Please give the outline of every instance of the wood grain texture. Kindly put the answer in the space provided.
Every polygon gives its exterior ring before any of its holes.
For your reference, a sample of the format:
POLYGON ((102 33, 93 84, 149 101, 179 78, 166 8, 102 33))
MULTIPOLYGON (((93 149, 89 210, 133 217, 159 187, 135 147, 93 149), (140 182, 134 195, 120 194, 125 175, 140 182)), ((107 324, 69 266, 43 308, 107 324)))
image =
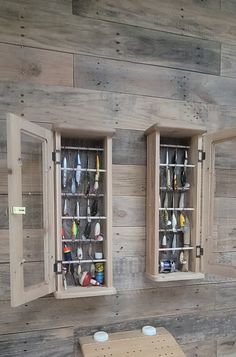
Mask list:
POLYGON ((204 341, 199 342, 182 344, 181 346, 186 355, 186 357, 209 357, 207 356, 216 357, 217 355, 217 351, 216 342, 213 338, 212 340, 204 341))
POLYGON ((236 354, 236 335, 232 335, 224 338, 219 338, 217 341, 217 357, 234 357, 236 354))
POLYGON ((235 43, 235 34, 234 17, 232 13, 223 11, 223 7, 219 10, 211 8, 207 10, 202 6, 193 6, 192 2, 168 1, 164 2, 160 0, 157 1, 149 0, 144 3, 139 1, 134 3, 130 0, 120 1, 114 6, 111 0, 101 0, 97 2, 94 0, 87 1, 81 0, 76 0, 78 5, 74 12, 94 18, 135 25, 139 24, 141 27, 159 30, 163 30, 174 33, 208 39, 216 40, 231 43, 235 43))
POLYGON ((141 227, 145 226, 145 199, 142 197, 137 197, 129 196, 131 197, 123 196, 113 197, 113 226, 118 227, 141 227))
POLYGON ((236 46, 230 45, 223 43, 222 42, 221 53, 221 74, 222 76, 231 77, 236 77, 236 46))
POLYGON ((23 47, 0 43, 1 58, 0 59, 0 72, 1 80, 30 82, 49 85, 73 86, 73 55, 71 54, 38 49, 23 47))
POLYGON ((5 335, 0 335, 0 349, 2 356, 11 357, 15 356, 50 357, 54 356, 61 357, 71 357, 74 352, 73 328, 62 328, 60 329, 44 330, 33 332, 29 332, 17 334, 5 335))
POLYGON ((113 179, 113 196, 145 196, 146 188, 146 171, 144 165, 113 165, 112 169, 113 179))
POLYGON ((217 104, 235 105, 233 100, 235 93, 235 79, 216 76, 213 76, 173 69, 150 66, 106 59, 99 59, 95 57, 90 57, 85 60, 79 62, 77 70, 75 67, 75 84, 78 83, 80 87, 91 89, 97 89, 109 91, 119 92, 142 95, 153 96, 183 100, 194 102, 201 102, 217 104), (76 79, 76 70, 78 74, 78 82, 76 79))
MULTIPOLYGON (((207 122, 208 112, 208 105, 201 103, 194 103, 168 99, 164 99, 142 96, 113 93, 82 89, 65 88, 67 87, 34 85, 25 83, 19 84, 12 82, 6 82, 2 81, 0 84, 0 118, 4 119, 6 115, 5 113, 10 111, 19 115, 31 121, 35 121, 41 123, 55 123, 88 126, 94 126, 98 125, 104 129, 111 128, 120 128, 127 129, 144 130, 152 124, 156 123, 157 118, 180 120, 202 124, 207 122), (20 103, 23 97, 24 103, 20 103)), ((213 125, 218 117, 214 115, 212 122, 213 125)), ((227 126, 227 116, 223 123, 227 126)))
MULTIPOLYGON (((117 260, 117 264, 119 264, 119 259, 127 257, 142 257, 142 260, 145 255, 145 227, 113 227, 113 257, 117 260)), ((118 274, 114 270, 114 275, 118 274)))
POLYGON ((146 138, 143 132, 134 130, 117 130, 115 135, 113 139, 113 164, 120 165, 146 165, 146 138))
MULTIPOLYGON (((15 39, 13 43, 20 44, 27 46, 56 50, 65 52, 97 55, 105 57, 130 60, 136 62, 140 62, 156 64, 199 71, 209 73, 219 74, 219 44, 212 42, 186 37, 159 31, 130 26, 125 24, 113 23, 87 18, 73 16, 67 12, 66 13, 60 12, 60 6, 55 15, 45 6, 44 10, 38 7, 27 7, 26 12, 24 6, 24 1, 22 1, 19 11, 24 13, 20 28, 22 28, 20 35, 15 27, 15 39), (66 34, 63 30, 64 22, 68 24, 66 34), (44 19, 48 26, 44 26, 40 18, 44 19), (96 32, 96 37, 92 35, 96 32)), ((1 11, 4 15, 9 13, 3 5, 1 11)), ((15 19, 13 13, 10 13, 12 17, 12 23, 15 24, 15 19)), ((9 33, 9 43, 12 40, 9 33)))

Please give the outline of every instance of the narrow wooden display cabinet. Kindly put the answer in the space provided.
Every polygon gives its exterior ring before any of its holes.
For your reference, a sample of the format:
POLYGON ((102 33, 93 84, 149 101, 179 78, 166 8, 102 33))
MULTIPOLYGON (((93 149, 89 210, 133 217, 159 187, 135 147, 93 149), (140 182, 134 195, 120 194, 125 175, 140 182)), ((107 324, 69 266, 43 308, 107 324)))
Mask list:
MULTIPOLYGON (((146 131, 147 139, 147 232, 146 255, 146 273, 149 278, 155 281, 171 281, 176 280, 199 279, 204 277, 204 273, 208 272, 226 275, 233 271, 222 258, 222 251, 218 251, 217 243, 224 238, 216 236, 216 227, 218 227, 219 201, 215 187, 216 176, 219 172, 219 167, 225 165, 224 157, 215 161, 216 147, 227 150, 229 157, 236 148, 235 130, 230 130, 212 135, 205 134, 205 128, 189 124, 184 125, 180 122, 167 120, 152 126, 146 131), (233 137, 231 147, 224 142, 233 137)), ((224 173, 233 179, 232 164, 224 173)), ((229 221, 229 217, 225 216, 225 220, 229 221)), ((222 216, 226 215, 225 211, 222 216)), ((235 276, 235 272, 231 275, 235 276)))
POLYGON ((112 141, 113 130, 80 129, 75 127, 54 127, 52 131, 48 130, 14 115, 10 114, 7 120, 9 188, 10 265, 11 271, 11 294, 12 306, 16 306, 53 292, 57 298, 67 298, 105 295, 115 293, 112 281, 112 141))

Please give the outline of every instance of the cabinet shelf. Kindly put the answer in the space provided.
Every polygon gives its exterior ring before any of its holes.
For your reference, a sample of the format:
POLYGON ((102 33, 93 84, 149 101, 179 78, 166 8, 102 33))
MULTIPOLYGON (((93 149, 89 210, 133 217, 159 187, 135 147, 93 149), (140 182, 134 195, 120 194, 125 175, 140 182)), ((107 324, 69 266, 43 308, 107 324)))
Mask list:
POLYGON ((172 188, 164 187, 160 187, 160 191, 174 192, 177 191, 181 192, 185 192, 189 190, 191 189, 188 187, 178 187, 174 189, 172 188))
POLYGON ((69 150, 84 151, 89 151, 102 152, 105 150, 102 148, 88 147, 72 146, 64 146, 63 145, 62 150, 69 150))
POLYGON ((82 220, 86 219, 97 220, 105 220, 108 218, 105 216, 78 216, 80 217, 76 216, 61 216, 61 219, 64 220, 82 220))
POLYGON ((187 165, 181 164, 170 164, 160 163, 159 166, 162 167, 178 167, 189 168, 193 168, 197 165, 191 164, 185 164, 187 165))
POLYGON ((195 248, 193 247, 178 247, 176 248, 159 248, 159 251, 163 251, 161 252, 168 251, 181 251, 188 250, 192 250, 195 248))
POLYGON ((191 146, 181 145, 175 144, 177 145, 169 144, 160 144, 160 147, 166 148, 170 148, 185 149, 189 149, 190 147, 191 146))
POLYGON ((169 207, 167 208, 159 207, 159 211, 193 211, 196 209, 192 208, 183 208, 169 207))
POLYGON ((87 244, 92 242, 93 243, 100 243, 105 241, 104 239, 102 240, 97 240, 93 238, 89 239, 91 238, 89 238, 85 240, 81 239, 74 239, 76 240, 68 239, 62 239, 61 242, 65 242, 76 243, 80 244, 83 243, 87 244))
MULTIPOLYGON (((86 169, 88 168, 81 168, 80 171, 83 172, 94 172, 105 173, 106 171, 105 169, 101 169, 97 170, 94 168, 95 169, 90 168, 86 169)), ((78 169, 76 168, 65 168, 61 167, 61 171, 75 171, 78 169)))
POLYGON ((91 193, 87 195, 82 193, 61 193, 61 196, 68 197, 78 197, 87 198, 85 199, 92 197, 92 198, 95 197, 104 197, 104 194, 100 194, 102 193, 98 194, 94 193, 94 194, 91 193))
POLYGON ((100 263, 108 261, 105 259, 88 259, 86 260, 76 260, 66 261, 62 261, 62 264, 79 264, 94 263, 100 263))

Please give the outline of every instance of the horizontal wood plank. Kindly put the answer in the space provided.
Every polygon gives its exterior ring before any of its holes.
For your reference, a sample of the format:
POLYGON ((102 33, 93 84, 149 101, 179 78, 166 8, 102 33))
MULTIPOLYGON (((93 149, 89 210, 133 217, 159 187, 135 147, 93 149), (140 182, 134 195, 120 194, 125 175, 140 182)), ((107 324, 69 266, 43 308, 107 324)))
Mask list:
POLYGON ((227 43, 222 43, 221 52, 221 74, 222 76, 231 77, 236 77, 236 46, 225 44, 227 43))
POLYGON ((113 226, 118 227, 141 227, 145 226, 145 201, 144 197, 134 197, 121 196, 113 198, 113 226))
POLYGON ((207 10, 202 6, 194 6, 192 2, 168 1, 159 1, 149 0, 144 3, 125 0, 121 2, 117 2, 115 7, 111 0, 102 0, 98 1, 92 0, 87 1, 83 0, 74 0, 74 13, 81 15, 99 19, 134 25, 139 24, 141 27, 159 30, 163 30, 174 33, 208 39, 231 43, 235 43, 235 30, 233 13, 225 12, 223 6, 219 9, 210 8, 207 10))
POLYGON ((9 357, 19 356, 36 357, 51 357, 55 356, 60 357, 70 357, 74 354, 74 349, 73 328, 62 328, 60 329, 44 330, 33 332, 20 333, 16 334, 4 335, 0 335, 0 349, 2 356, 9 357))
POLYGON ((217 341, 217 357, 234 357, 236 354, 236 335, 231 335, 233 336, 228 336, 224 338, 219 338, 217 341))
POLYGON ((177 34, 170 34, 171 31, 164 32, 121 24, 117 22, 103 21, 87 18, 73 16, 69 13, 64 13, 60 7, 55 15, 47 6, 43 9, 35 4, 35 8, 32 6, 27 8, 26 12, 24 8, 24 3, 22 0, 19 12, 24 14, 22 21, 15 17, 16 13, 8 11, 4 3, 1 7, 2 18, 7 17, 7 21, 12 23, 15 31, 15 39, 12 41, 13 30, 6 34, 5 39, 0 37, 0 41, 5 41, 15 44, 23 44, 24 46, 50 49, 72 53, 87 54, 104 57, 130 60, 136 62, 157 64, 215 74, 219 73, 220 64, 219 51, 220 49, 219 44, 195 38, 184 37, 177 34), (67 32, 63 31, 65 22, 67 25, 67 32), (19 36, 18 28, 22 28, 21 32, 21 36, 19 36), (139 51, 143 46, 145 50, 139 51), (44 18, 44 23, 39 19, 44 18), (14 20, 18 20, 19 24, 14 20), (96 36, 92 35, 96 32, 96 36))
POLYGON ((217 352, 216 342, 212 337, 212 340, 202 341, 199 343, 200 342, 182 344, 181 346, 183 350, 186 355, 186 357, 211 357, 217 357, 216 350, 217 352))
MULTIPOLYGON (((119 128, 126 129, 145 130, 152 124, 156 123, 158 119, 166 119, 181 120, 185 122, 192 122, 202 124, 207 122, 208 112, 208 105, 201 103, 197 103, 143 96, 113 93, 82 89, 75 89, 57 86, 47 86, 27 84, 19 84, 12 82, 6 82, 2 81, 0 84, 0 119, 4 119, 9 111, 19 115, 31 121, 35 121, 41 123, 58 123, 62 124, 78 125, 88 127, 93 127, 97 125, 105 129, 110 128, 119 128), (19 102, 24 97, 24 103, 19 102)), ((219 123, 215 123, 218 117, 214 114, 214 119, 211 125, 219 125, 219 123)), ((224 121, 224 125, 227 125, 227 117, 233 120, 229 114, 224 121)))
MULTIPOLYGON (((71 54, 31 48, 0 43, 1 58, 0 59, 0 72, 1 80, 14 81, 20 81, 37 83, 51 85, 73 86, 73 55, 71 54)), ((20 101, 25 101, 22 97, 20 101)))
POLYGON ((232 78, 213 76, 173 69, 170 69, 140 64, 128 63, 121 61, 106 59, 99 59, 95 57, 90 57, 78 64, 77 72, 80 79, 74 82, 81 87, 94 90, 98 89, 102 90, 142 95, 152 96, 182 100, 193 102, 203 102, 211 104, 225 105, 234 105, 234 97, 236 93, 235 86, 236 80, 232 78))
POLYGON ((119 129, 121 130, 117 130, 115 135, 113 138, 113 156, 112 158, 113 164, 120 165, 146 165, 146 137, 143 132, 135 130, 123 130, 119 129))
MULTIPOLYGON (((146 240, 145 231, 145 227, 113 227, 113 255, 117 260, 119 265, 119 259, 131 256, 132 257, 143 257, 145 254, 145 238, 146 240)), ((117 273, 115 270, 114 272, 115 276, 117 273)))
POLYGON ((146 169, 144 165, 113 165, 112 169, 113 181, 113 196, 145 196, 146 188, 146 169))

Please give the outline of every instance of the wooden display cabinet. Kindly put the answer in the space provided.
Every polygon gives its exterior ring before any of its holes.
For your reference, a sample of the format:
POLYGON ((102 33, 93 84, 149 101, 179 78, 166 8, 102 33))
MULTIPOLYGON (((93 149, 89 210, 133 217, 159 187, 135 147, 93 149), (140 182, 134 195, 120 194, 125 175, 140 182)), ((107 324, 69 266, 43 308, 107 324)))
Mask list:
POLYGON ((53 292, 57 298, 67 298, 115 294, 112 279, 112 136, 115 132, 90 129, 82 129, 71 127, 54 127, 53 132, 9 113, 7 120, 9 191, 10 270, 11 274, 11 298, 12 306, 16 306, 53 292))
MULTIPOLYGON (((216 239, 223 240, 219 236, 213 239, 219 224, 216 220, 218 207, 215 186, 216 169, 215 148, 220 145, 224 148, 231 148, 231 156, 236 148, 236 131, 231 129, 210 135, 206 134, 204 128, 188 124, 184 126, 182 122, 167 121, 154 125, 146 131, 147 139, 147 231, 146 254, 146 275, 153 281, 169 281, 193 279, 199 279, 204 277, 204 273, 209 272, 226 276, 235 276, 235 268, 229 266, 223 261, 221 253, 217 247, 216 239), (227 146, 225 142, 232 140, 232 144, 227 146)), ((232 173, 232 159, 228 174, 235 181, 235 177, 232 173)), ((224 166, 224 157, 220 162, 224 166)))

